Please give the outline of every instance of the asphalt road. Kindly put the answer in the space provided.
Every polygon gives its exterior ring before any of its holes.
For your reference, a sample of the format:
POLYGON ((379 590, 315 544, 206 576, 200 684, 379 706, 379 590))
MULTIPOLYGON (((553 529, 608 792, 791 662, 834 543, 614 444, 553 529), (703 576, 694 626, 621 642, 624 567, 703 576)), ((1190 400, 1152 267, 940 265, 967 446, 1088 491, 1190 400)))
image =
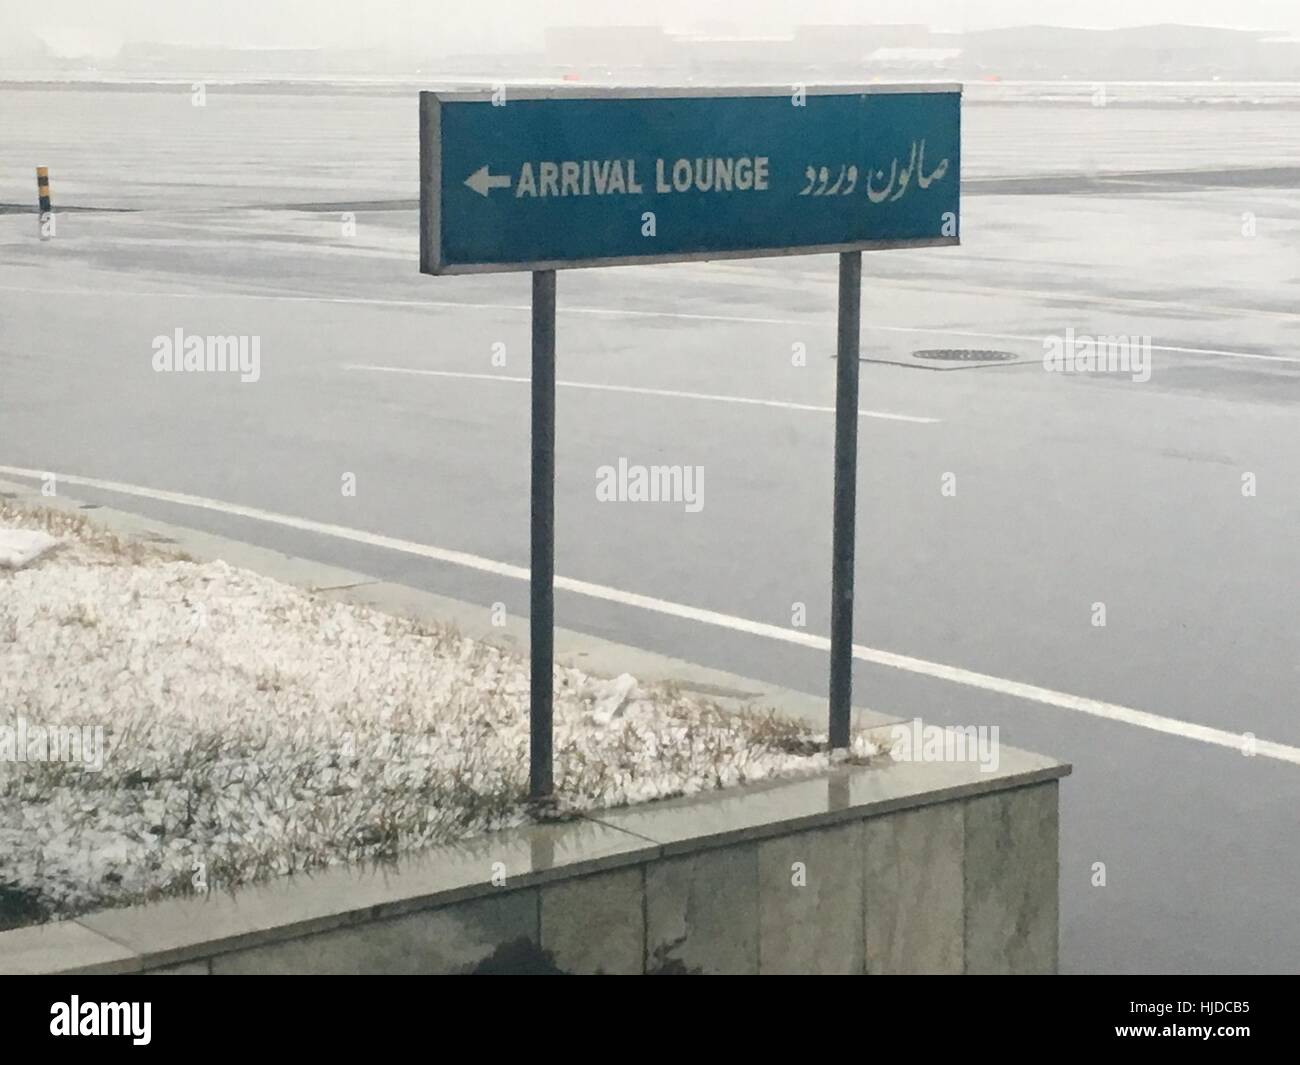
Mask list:
MULTIPOLYGON (((975 188, 965 204, 963 248, 866 255, 855 642, 910 659, 856 662, 855 702, 927 721, 1000 726, 1002 740, 1074 762, 1062 789, 1062 968, 1074 972, 1295 971, 1300 965, 1300 535, 1300 311, 1295 304, 1300 204, 1266 174, 1223 184, 1207 176, 1016 196, 975 188), (1066 332, 1150 337, 1151 376, 1047 372, 1043 338, 1066 332), (914 349, 997 348, 1013 357, 999 366, 921 361, 914 349), (1015 681, 1105 704, 1097 713, 1013 694, 1015 681), (1226 742, 1247 732, 1276 746, 1251 758, 1226 742)), ((302 210, 238 207, 63 215, 55 241, 37 243, 31 215, 0 215, 0 474, 26 469, 120 482, 129 492, 65 484, 67 493, 523 613, 527 584, 492 572, 229 513, 228 503, 527 566, 528 537, 528 277, 421 278, 416 272, 416 217, 410 209, 357 211, 355 236, 328 203, 302 210), (260 337, 260 378, 153 371, 153 338, 186 332, 260 337), (146 497, 138 489, 193 493, 209 506, 179 506, 146 497)), ((565 272, 559 278, 557 573, 614 589, 786 628, 804 603, 808 632, 828 633, 836 269, 831 256, 788 260, 565 272), (597 470, 620 462, 703 467, 703 505, 598 501, 597 470)), ((630 604, 559 592, 559 624, 814 693, 825 689, 824 653, 630 604)))

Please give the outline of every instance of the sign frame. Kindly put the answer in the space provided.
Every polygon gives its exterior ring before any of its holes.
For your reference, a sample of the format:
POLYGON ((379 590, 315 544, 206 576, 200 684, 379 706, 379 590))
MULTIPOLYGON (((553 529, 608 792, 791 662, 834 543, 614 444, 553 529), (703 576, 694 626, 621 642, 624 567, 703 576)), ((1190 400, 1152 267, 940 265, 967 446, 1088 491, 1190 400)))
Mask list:
MULTIPOLYGON (((420 197, 420 273, 437 276, 489 273, 529 272, 625 265, 645 265, 881 250, 897 250, 960 245, 960 223, 954 236, 897 240, 871 240, 764 248, 513 262, 443 263, 440 258, 442 249, 442 190, 441 115, 443 104, 492 102, 496 93, 490 90, 428 90, 420 92, 420 197)), ((787 97, 800 90, 806 97, 872 95, 945 94, 958 96, 958 122, 963 88, 959 82, 828 84, 784 88, 771 86, 612 87, 529 86, 514 90, 506 85, 506 101, 555 100, 646 99, 787 97)), ((960 216, 960 185, 957 204, 960 216)))
MULTIPOLYGON (((447 264, 441 261, 442 184, 441 129, 443 104, 455 102, 494 102, 496 93, 482 90, 420 93, 420 271, 431 275, 528 272, 532 274, 531 329, 532 348, 531 409, 529 624, 530 639, 529 796, 536 808, 554 806, 553 725, 554 673, 554 514, 556 352, 556 271, 576 268, 838 253, 838 279, 832 532, 830 670, 828 692, 828 747, 834 752, 851 744, 854 584, 861 327, 862 251, 960 245, 962 85, 954 83, 869 84, 791 87, 809 96, 940 93, 956 96, 957 152, 954 235, 949 236, 735 249, 579 259, 447 264)), ((783 87, 693 86, 687 87, 525 88, 514 93, 515 100, 555 100, 783 97, 792 93, 783 87)), ((487 165, 481 169, 483 188, 464 182, 485 195, 496 184, 487 165)))

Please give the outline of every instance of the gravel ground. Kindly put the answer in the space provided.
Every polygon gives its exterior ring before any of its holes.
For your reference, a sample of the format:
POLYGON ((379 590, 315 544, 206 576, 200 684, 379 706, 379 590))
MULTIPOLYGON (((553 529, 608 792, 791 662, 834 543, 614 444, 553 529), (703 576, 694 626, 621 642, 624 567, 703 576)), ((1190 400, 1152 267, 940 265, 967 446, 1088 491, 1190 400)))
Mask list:
MULTIPOLYGON (((0 571, 0 928, 194 889, 196 877, 221 888, 348 860, 387 859, 417 847, 521 823, 527 812, 528 661, 456 633, 326 599, 219 562, 200 564, 147 544, 123 542, 79 516, 53 510, 20 511, 0 501, 0 528, 43 530, 61 539, 59 546, 21 569, 0 571)), ((641 686, 628 674, 612 680, 556 669, 555 766, 559 813, 640 802, 827 768, 824 737, 774 715, 737 715, 671 688, 641 686)), ((862 761, 878 751, 859 735, 850 756, 862 761)))

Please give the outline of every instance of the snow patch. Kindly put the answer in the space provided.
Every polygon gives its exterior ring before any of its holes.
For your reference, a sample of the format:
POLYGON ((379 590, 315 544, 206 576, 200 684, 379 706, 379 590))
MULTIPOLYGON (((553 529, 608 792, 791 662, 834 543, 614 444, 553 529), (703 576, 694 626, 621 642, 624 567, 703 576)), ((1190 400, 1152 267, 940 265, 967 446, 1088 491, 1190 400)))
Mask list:
POLYGON ((0 568, 19 569, 38 558, 59 544, 60 540, 40 530, 5 528, 0 528, 0 568))

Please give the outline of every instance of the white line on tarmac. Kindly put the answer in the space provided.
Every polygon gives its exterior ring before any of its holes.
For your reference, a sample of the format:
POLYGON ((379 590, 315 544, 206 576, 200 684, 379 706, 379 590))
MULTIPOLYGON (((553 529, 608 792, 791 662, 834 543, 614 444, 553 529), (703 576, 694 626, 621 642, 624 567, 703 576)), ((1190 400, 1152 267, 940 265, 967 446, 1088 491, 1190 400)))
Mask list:
MULTIPOLYGON (((531 305, 449 301, 228 292, 154 292, 123 290, 74 290, 0 285, 0 291, 56 296, 220 299, 420 308, 440 308, 531 313, 531 305)), ((820 323, 807 319, 728 315, 633 309, 566 306, 562 302, 556 307, 559 314, 631 318, 648 318, 821 328, 820 323)), ((863 322, 862 330, 911 334, 1019 341, 1032 344, 1041 349, 1045 333, 1030 335, 922 327, 890 326, 863 322)), ((1237 358, 1275 363, 1300 364, 1300 357, 1217 349, 1151 344, 1151 350, 1182 354, 1237 358)))
MULTIPOLYGON (((945 294, 964 294, 1002 297, 1015 296, 1069 304, 1131 306, 1167 313, 1171 311, 1221 314, 1227 316, 1263 317, 1291 321, 1300 320, 1300 311, 1212 304, 1196 301, 1082 293, 1037 289, 1018 284, 1005 286, 981 285, 957 281, 947 276, 940 282, 932 279, 895 278, 872 278, 872 287, 886 286, 930 293, 941 283, 945 294)), ((803 270, 793 271, 781 260, 782 270, 778 275, 773 269, 775 259, 721 261, 710 264, 711 271, 771 284, 779 278, 816 282, 827 281, 827 274, 803 270)), ((965 267, 978 265, 981 257, 963 254, 961 261, 965 267)), ((945 262, 953 261, 946 253, 945 262)))
MULTIPOLYGON (((1244 735, 965 669, 855 644, 852 655, 858 660, 932 678, 1239 751, 1245 747, 1244 735)), ((222 513, 395 551, 513 579, 528 580, 528 568, 466 553, 203 497, 111 481, 0 465, 0 474, 38 480, 49 476, 74 485, 222 513)), ((558 575, 554 582, 557 589, 650 612, 829 652, 829 638, 558 575)), ((1300 748, 1255 738, 1253 745, 1256 755, 1300 765, 1300 748)))
MULTIPOLYGON (((580 389, 750 405, 791 410, 831 413, 835 412, 834 406, 822 406, 767 399, 716 394, 709 394, 590 382, 556 381, 556 386, 580 389)), ((493 374, 357 364, 344 364, 343 369, 347 370, 519 383, 529 383, 531 378, 493 374)), ((919 416, 860 409, 858 416, 920 424, 937 424, 941 419, 919 416)))

